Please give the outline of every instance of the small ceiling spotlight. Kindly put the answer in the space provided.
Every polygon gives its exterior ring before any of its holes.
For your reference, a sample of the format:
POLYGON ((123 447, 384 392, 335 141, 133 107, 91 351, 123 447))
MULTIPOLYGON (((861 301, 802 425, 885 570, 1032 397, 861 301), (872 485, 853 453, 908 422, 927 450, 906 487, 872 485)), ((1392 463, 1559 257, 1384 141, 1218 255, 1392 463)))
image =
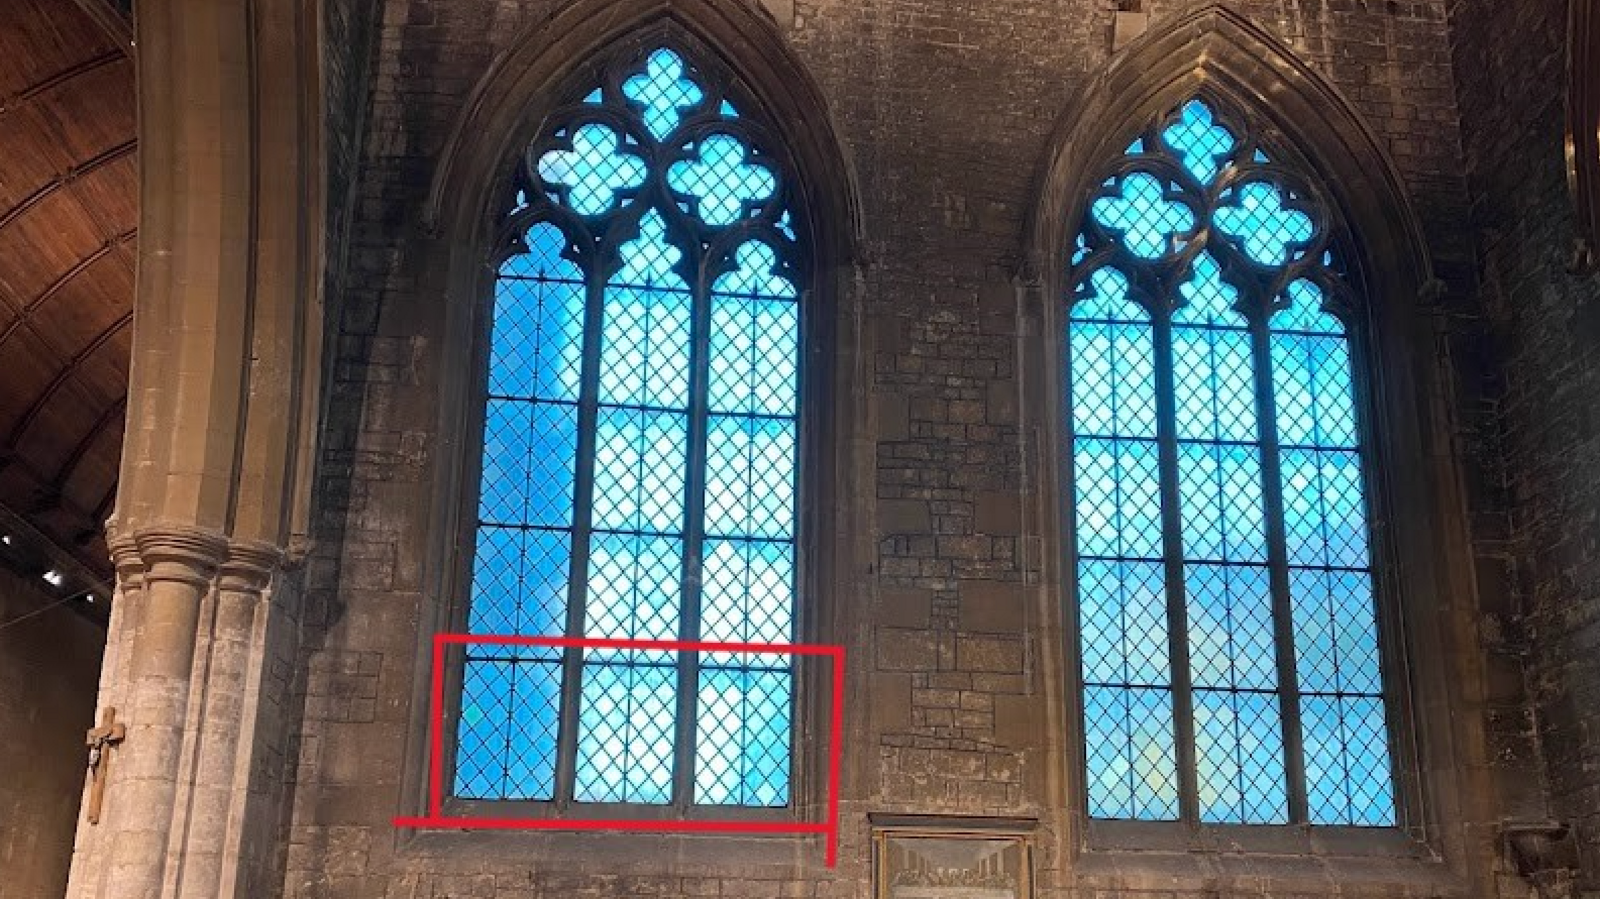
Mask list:
POLYGON ((42 574, 42 579, 54 587, 60 588, 65 583, 65 576, 58 570, 52 569, 42 574))
POLYGON ((8 534, 0 535, 0 542, 7 546, 10 546, 14 544, 14 538, 8 534))

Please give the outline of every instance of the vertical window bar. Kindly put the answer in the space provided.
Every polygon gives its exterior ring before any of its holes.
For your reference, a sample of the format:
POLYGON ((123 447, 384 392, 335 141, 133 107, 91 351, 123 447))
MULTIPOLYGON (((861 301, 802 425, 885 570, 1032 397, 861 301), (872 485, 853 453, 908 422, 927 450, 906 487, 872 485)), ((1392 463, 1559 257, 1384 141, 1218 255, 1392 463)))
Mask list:
POLYGON ((1159 466, 1170 667, 1172 681, 1180 821, 1197 822, 1199 817, 1192 687, 1188 648, 1189 637, 1184 587, 1184 567, 1178 469, 1178 458, 1170 301, 1163 296, 1151 316, 1154 345, 1159 466))
MULTIPOLYGON (((706 265, 702 264, 692 285, 690 349, 689 411, 683 570, 680 621, 680 639, 693 642, 700 639, 703 557, 705 526, 704 516, 709 416, 709 335, 712 303, 706 265)), ((676 747, 673 786, 674 804, 683 810, 694 804, 695 767, 697 758, 695 743, 698 721, 699 653, 681 652, 678 658, 679 680, 677 700, 676 747)))
MULTIPOLYGON (((598 418, 599 362, 603 323, 604 291, 609 278, 598 266, 591 266, 587 274, 578 423, 577 461, 574 491, 573 540, 566 626, 566 636, 582 636, 587 608, 593 489, 598 418)), ((574 647, 564 649, 556 777, 556 802, 563 809, 572 801, 576 776, 576 752, 583 669, 583 650, 574 647)))
POLYGON ((1264 312, 1258 307, 1251 310, 1250 327, 1255 370, 1259 436, 1262 455, 1263 497, 1267 531, 1267 560, 1269 569, 1278 687, 1281 706, 1283 747, 1289 806, 1289 822, 1293 825, 1309 821, 1291 596, 1289 583, 1276 405, 1271 362, 1271 335, 1268 318, 1270 310, 1264 312))

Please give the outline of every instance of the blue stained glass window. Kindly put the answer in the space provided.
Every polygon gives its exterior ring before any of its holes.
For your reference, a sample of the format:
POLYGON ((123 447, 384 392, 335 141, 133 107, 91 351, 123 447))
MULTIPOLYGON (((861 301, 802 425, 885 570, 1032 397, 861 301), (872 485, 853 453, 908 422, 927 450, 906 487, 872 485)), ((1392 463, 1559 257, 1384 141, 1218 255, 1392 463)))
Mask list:
MULTIPOLYGON (((575 117, 554 125, 531 146, 506 228, 515 240, 495 282, 468 631, 478 634, 786 644, 794 642, 798 487, 800 315, 792 255, 797 244, 775 147, 758 146, 729 124, 742 117, 724 92, 677 50, 665 47, 615 60, 620 96, 589 88, 575 117), (715 235, 735 224, 742 240, 717 245, 715 235)), ((688 805, 786 806, 790 801, 793 657, 753 652, 691 654, 634 648, 582 650, 471 645, 465 658, 456 733, 454 795, 465 798, 688 805)))
POLYGON ((1254 169, 1271 158, 1208 104, 1196 99, 1154 125, 1128 148, 1129 168, 1105 183, 1070 251, 1075 285, 1066 332, 1070 480, 1089 811, 1096 818, 1247 824, 1291 823, 1391 826, 1397 822, 1372 564, 1364 463, 1349 338, 1322 285, 1340 282, 1328 236, 1319 232, 1316 201, 1254 169), (1281 296, 1264 295, 1263 284, 1286 283, 1281 296))

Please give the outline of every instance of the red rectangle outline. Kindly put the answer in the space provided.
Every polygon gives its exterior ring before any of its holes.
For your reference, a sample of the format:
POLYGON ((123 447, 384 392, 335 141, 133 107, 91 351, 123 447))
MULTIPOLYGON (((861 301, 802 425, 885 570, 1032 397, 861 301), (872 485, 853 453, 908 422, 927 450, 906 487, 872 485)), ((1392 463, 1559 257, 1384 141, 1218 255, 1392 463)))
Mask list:
POLYGON ((623 831, 826 834, 825 865, 836 868, 839 833, 839 810, 844 690, 844 647, 837 645, 712 642, 439 633, 434 636, 430 703, 429 814, 422 817, 395 817, 394 826, 402 828, 432 828, 476 830, 606 830, 623 831), (832 699, 829 730, 827 822, 758 822, 702 820, 575 820, 552 818, 482 818, 446 817, 442 810, 444 703, 444 667, 446 646, 473 644, 566 648, 658 650, 684 652, 733 652, 828 657, 831 661, 832 699))

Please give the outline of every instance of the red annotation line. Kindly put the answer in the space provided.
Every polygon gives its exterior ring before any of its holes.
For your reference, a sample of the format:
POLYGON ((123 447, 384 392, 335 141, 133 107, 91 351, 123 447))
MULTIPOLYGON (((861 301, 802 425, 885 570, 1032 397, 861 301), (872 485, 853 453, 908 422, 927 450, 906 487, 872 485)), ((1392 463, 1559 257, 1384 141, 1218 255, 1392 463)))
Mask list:
POLYGON ((816 644, 784 644, 491 635, 450 633, 434 635, 431 680, 429 786, 428 815, 417 817, 395 817, 396 827, 475 830, 622 831, 708 833, 825 834, 825 865, 831 868, 837 865, 843 716, 845 656, 843 646, 816 644), (483 645, 563 648, 651 650, 686 652, 723 652, 828 657, 831 661, 832 698, 829 727, 827 822, 671 820, 457 817, 443 814, 444 694, 446 647, 452 645, 483 645))

